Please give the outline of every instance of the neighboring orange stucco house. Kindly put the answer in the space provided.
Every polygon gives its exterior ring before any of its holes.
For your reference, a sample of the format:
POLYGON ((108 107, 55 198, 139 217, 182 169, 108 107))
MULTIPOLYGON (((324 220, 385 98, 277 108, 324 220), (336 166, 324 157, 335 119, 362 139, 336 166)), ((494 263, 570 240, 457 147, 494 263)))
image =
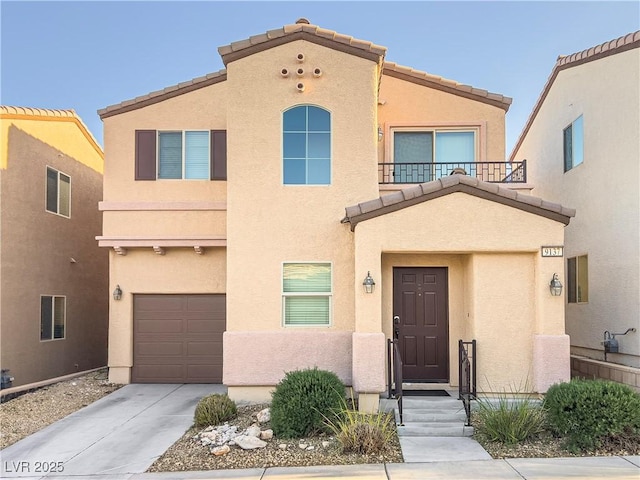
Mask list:
POLYGON ((71 110, 61 110, 0 106, 0 273, 1 364, 14 379, 12 387, 16 387, 107 365, 108 293, 108 254, 96 245, 94 236, 102 231, 102 219, 97 207, 102 195, 103 152, 80 118, 71 110))
POLYGON ((505 163, 505 115, 511 99, 385 61, 385 48, 300 21, 218 49, 227 69, 100 110, 105 129, 104 230, 98 244, 110 249, 110 284, 123 290, 122 299, 110 302, 109 377, 116 382, 223 382, 234 399, 263 399, 288 370, 316 366, 334 371, 360 395, 361 404, 373 408, 385 387, 386 343, 397 328, 407 381, 458 385, 458 340, 477 339, 479 390, 500 389, 529 380, 532 390, 544 392, 551 383, 569 379, 569 339, 564 333, 564 301, 550 294, 549 283, 554 273, 563 275, 563 258, 541 256, 542 246, 560 246, 573 211, 526 195, 526 165, 505 163), (369 273, 376 286, 367 294, 363 283, 369 273), (469 175, 449 175, 454 168, 461 168, 469 175))

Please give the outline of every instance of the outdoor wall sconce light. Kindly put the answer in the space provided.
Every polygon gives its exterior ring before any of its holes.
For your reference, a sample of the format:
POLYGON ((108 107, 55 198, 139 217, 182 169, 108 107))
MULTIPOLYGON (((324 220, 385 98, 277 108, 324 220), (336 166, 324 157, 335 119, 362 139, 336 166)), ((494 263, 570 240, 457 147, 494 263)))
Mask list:
POLYGON ((113 292, 113 296, 114 300, 118 301, 121 300, 122 296, 122 290, 119 285, 117 285, 113 292))
POLYGON ((382 141, 384 134, 384 132, 381 126, 378 126, 378 131, 377 129, 378 137, 378 141, 382 141))
POLYGON ((557 275, 558 274, 554 273, 549 285, 550 291, 552 296, 559 296, 561 295, 563 286, 559 280, 557 275))
POLYGON ((375 283, 373 278, 371 276, 369 270, 363 282, 363 286, 365 291, 365 293, 373 293, 375 287, 375 283))

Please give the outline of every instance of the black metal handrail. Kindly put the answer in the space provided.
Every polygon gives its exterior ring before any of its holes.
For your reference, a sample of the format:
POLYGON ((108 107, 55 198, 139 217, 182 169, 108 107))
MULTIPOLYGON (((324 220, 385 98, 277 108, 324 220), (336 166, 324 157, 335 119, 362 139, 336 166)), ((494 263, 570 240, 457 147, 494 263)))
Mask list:
POLYGON ((515 162, 451 162, 441 163, 437 162, 423 163, 419 162, 409 163, 378 163, 379 184, 412 184, 429 182, 454 173, 461 173, 489 183, 527 183, 526 160, 515 162))
POLYGON ((395 398, 398 403, 398 408, 400 425, 403 425, 403 392, 402 387, 403 379, 402 375, 403 365, 397 339, 388 339, 387 348, 388 385, 388 398, 395 398))
POLYGON ((470 342, 465 342, 459 339, 459 398, 463 403, 467 419, 466 426, 471 426, 471 400, 477 398, 476 367, 476 341, 475 339, 470 342))

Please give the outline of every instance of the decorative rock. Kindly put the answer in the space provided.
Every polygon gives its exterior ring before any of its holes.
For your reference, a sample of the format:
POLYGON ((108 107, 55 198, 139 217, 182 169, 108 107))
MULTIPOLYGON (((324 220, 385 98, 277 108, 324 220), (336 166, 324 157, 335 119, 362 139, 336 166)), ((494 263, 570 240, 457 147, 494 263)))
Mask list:
POLYGON ((288 445, 286 444, 280 444, 279 443, 278 448, 282 450, 286 450, 288 447, 288 445))
POLYGON ((314 450, 316 448, 312 445, 309 446, 305 449, 308 451, 314 450))
POLYGON ((270 429, 266 429, 268 430, 261 431, 259 435, 259 438, 263 440, 271 440, 273 437, 273 431, 270 429))
POLYGON ((265 408, 256 414, 257 419, 259 423, 265 423, 269 421, 270 421, 270 408, 265 408))
POLYGON ((302 443, 298 445, 300 449, 304 450, 306 449, 308 445, 303 443, 302 443))
POLYGON ((256 424, 253 424, 245 430, 244 435, 254 437, 259 437, 261 433, 260 427, 256 424))
POLYGON ((324 448, 328 448, 330 444, 330 442, 328 441, 323 441, 322 443, 322 447, 324 448))
POLYGON ((267 444, 267 443, 257 438, 258 437, 243 435, 238 435, 234 440, 237 445, 244 450, 247 450, 259 448, 264 448, 267 444))
POLYGON ((224 445, 219 447, 214 447, 211 451, 212 454, 216 456, 220 456, 225 455, 230 452, 230 448, 228 445, 224 445))

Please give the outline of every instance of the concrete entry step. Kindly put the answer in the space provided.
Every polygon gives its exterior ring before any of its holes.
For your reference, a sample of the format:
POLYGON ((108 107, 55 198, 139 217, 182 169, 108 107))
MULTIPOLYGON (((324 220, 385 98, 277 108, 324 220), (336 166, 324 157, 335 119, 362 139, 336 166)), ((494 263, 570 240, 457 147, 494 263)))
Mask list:
POLYGON ((432 436, 449 437, 465 437, 473 435, 473 427, 466 427, 463 422, 405 422, 405 424, 397 426, 398 436, 424 436, 428 437, 432 436))

